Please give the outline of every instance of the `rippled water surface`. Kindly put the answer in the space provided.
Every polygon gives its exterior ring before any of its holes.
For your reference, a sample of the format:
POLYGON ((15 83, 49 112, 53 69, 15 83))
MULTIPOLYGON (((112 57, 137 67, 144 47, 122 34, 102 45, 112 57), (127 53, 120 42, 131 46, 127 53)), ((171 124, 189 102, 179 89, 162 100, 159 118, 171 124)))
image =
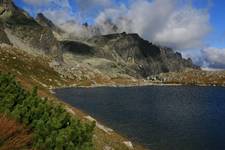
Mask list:
POLYGON ((100 88, 92 88, 88 89, 84 88, 71 88, 55 90, 56 96, 68 103, 84 111, 103 122, 108 126, 125 135, 134 141, 136 141, 154 150, 225 150, 225 88, 219 87, 189 87, 185 86, 173 87, 164 87, 150 86, 148 87, 113 88, 104 87, 100 88))

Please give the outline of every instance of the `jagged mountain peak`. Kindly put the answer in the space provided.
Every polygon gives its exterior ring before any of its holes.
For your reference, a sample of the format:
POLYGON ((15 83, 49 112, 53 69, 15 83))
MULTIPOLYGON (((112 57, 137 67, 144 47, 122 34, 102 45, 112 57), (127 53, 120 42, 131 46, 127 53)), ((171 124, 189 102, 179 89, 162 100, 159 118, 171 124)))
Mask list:
POLYGON ((38 13, 35 19, 38 23, 44 27, 52 28, 55 27, 54 23, 50 20, 42 13, 38 13))
POLYGON ((63 33, 64 31, 57 26, 49 19, 42 13, 38 13, 35 19, 38 23, 44 27, 46 27, 59 34, 63 33))
POLYGON ((105 40, 103 41, 108 42, 118 40, 129 40, 129 43, 136 42, 136 43, 139 42, 144 42, 149 44, 153 44, 149 42, 150 41, 145 40, 140 36, 138 35, 140 34, 134 33, 129 33, 123 32, 121 33, 117 33, 102 35, 94 36, 94 37, 89 39, 90 41, 95 40, 97 41, 95 42, 97 42, 99 38, 99 41, 105 40))

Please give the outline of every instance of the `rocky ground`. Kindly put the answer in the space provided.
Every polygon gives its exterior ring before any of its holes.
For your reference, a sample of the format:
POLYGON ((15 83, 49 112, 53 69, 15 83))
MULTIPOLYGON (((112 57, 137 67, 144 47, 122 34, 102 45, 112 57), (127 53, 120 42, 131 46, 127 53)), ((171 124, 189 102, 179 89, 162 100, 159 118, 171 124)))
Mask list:
POLYGON ((148 77, 148 80, 155 83, 172 84, 192 85, 199 86, 225 86, 225 71, 207 71, 203 70, 187 69, 187 70, 180 72, 163 73, 161 74, 148 77))

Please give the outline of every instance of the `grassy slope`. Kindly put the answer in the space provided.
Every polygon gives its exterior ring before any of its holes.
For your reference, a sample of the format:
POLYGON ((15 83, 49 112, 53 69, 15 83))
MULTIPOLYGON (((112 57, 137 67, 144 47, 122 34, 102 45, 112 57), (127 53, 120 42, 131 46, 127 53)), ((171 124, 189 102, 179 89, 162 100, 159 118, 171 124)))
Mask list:
MULTIPOLYGON (((72 81, 68 79, 61 78, 59 74, 52 69, 48 67, 48 63, 49 59, 41 57, 34 57, 20 50, 13 48, 9 47, 0 48, 0 71, 4 73, 10 72, 15 75, 18 81, 22 84, 24 88, 29 90, 35 85, 37 85, 39 89, 39 95, 44 97, 48 97, 48 98, 56 103, 60 103, 64 105, 70 112, 72 111, 74 115, 84 121, 88 121, 84 118, 86 114, 77 109, 70 106, 57 99, 55 96, 50 93, 48 88, 50 87, 67 86, 75 83, 82 85, 88 85, 89 81, 72 81)), ((103 150, 107 146, 114 148, 116 150, 129 150, 123 143, 123 141, 127 141, 127 139, 118 134, 114 132, 109 134, 100 129, 96 128, 95 130, 94 143, 96 150, 103 150)), ((134 144, 135 150, 144 150, 144 148, 138 144, 134 144)), ((125 80, 115 79, 115 82, 120 83, 125 83, 130 82, 125 80)), ((100 80, 99 83, 103 82, 99 78, 95 80, 100 80)))

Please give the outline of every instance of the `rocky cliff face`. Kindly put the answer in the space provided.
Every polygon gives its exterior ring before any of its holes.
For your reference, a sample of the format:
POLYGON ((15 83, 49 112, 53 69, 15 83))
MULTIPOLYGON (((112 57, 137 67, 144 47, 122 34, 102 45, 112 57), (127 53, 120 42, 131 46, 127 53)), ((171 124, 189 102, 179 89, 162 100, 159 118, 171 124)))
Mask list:
POLYGON ((16 6, 15 5, 11 0, 0 0, 0 21, 3 27, 3 29, 7 35, 9 39, 12 44, 17 46, 18 47, 23 44, 35 49, 48 55, 53 57, 54 59, 61 60, 62 58, 61 52, 58 41, 55 38, 51 30, 46 27, 42 26, 39 24, 31 17, 24 11, 16 6))
POLYGON ((143 39, 136 34, 130 34, 122 33, 120 34, 115 34, 109 35, 99 36, 89 39, 89 42, 95 45, 98 49, 102 49, 101 54, 102 56, 106 56, 110 59, 123 62, 131 68, 138 72, 141 76, 146 77, 150 75, 162 73, 162 72, 181 71, 187 68, 199 68, 194 65, 190 59, 183 59, 180 53, 175 53, 172 49, 160 47, 153 44, 143 39))
POLYGON ((6 44, 11 45, 11 43, 6 34, 2 25, 0 23, 0 44, 6 44))

